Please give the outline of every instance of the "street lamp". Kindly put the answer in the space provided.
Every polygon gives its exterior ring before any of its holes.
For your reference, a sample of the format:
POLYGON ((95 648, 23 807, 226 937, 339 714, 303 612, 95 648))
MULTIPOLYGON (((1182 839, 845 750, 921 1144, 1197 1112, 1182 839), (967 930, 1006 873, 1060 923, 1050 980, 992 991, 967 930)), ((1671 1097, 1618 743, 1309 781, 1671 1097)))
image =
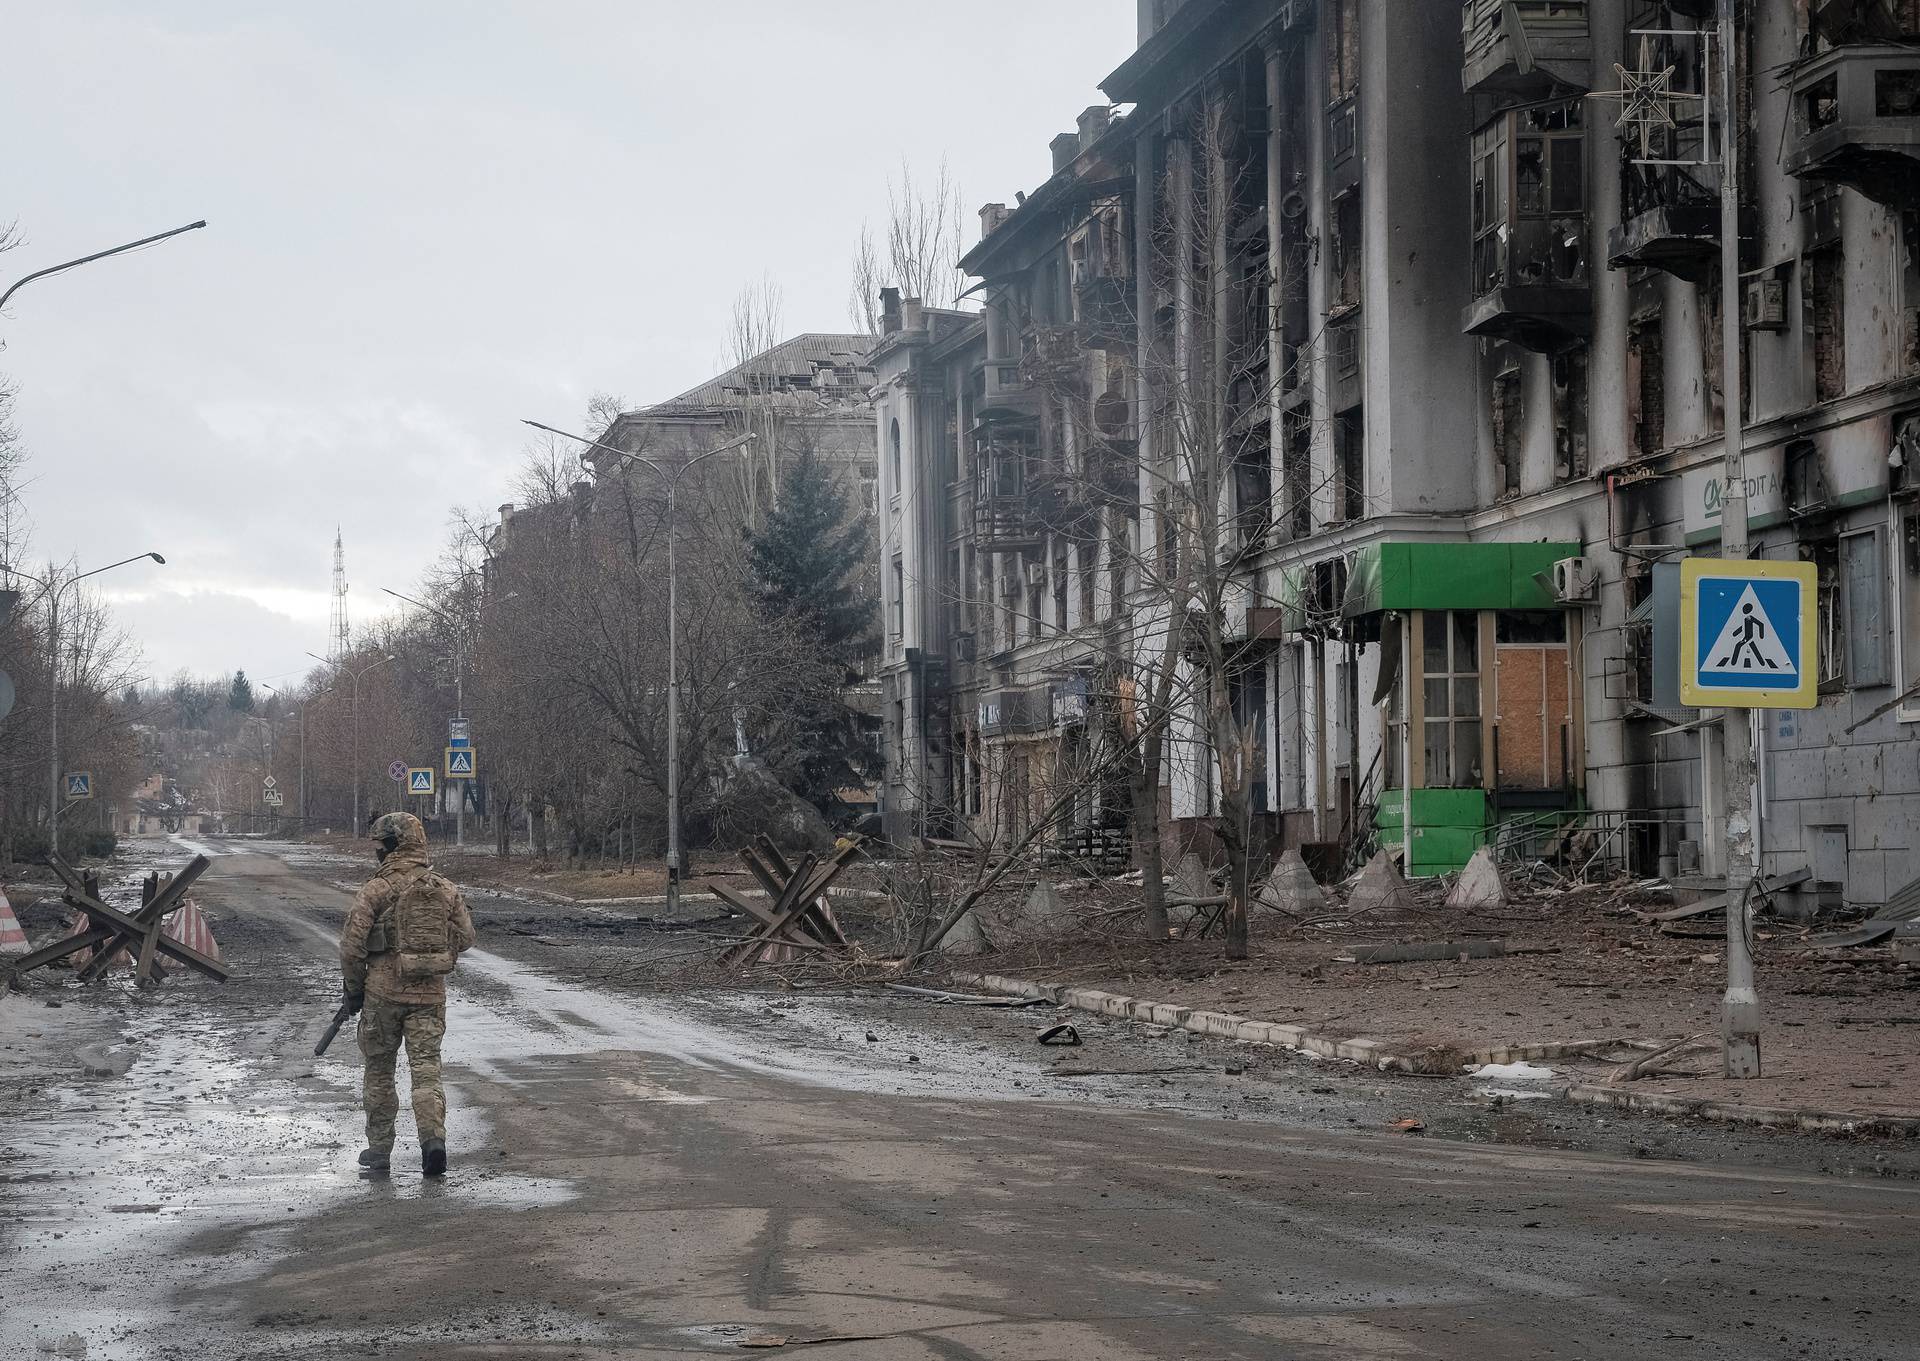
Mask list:
POLYGON ((48 594, 50 675, 49 700, 50 751, 49 778, 48 847, 50 855, 58 853, 58 819, 61 806, 61 762, 58 719, 58 692, 60 680, 59 621, 59 602, 61 593, 84 579, 136 562, 149 559, 163 566, 167 560, 157 552, 147 552, 72 576, 63 581, 50 569, 50 581, 0 563, 0 573, 20 577, 41 587, 48 594))
POLYGON ((49 267, 29 274, 16 281, 0 294, 0 308, 24 285, 35 280, 57 274, 81 265, 146 246, 185 232, 206 227, 206 220, 201 220, 165 232, 49 267))
MULTIPOLYGON (((463 627, 460 621, 443 609, 382 586, 383 592, 406 603, 428 611, 449 623, 454 629, 453 658, 456 688, 456 719, 464 722, 463 678, 464 674, 462 633, 463 627)), ((464 846, 464 814, 469 780, 459 780, 460 791, 456 806, 455 847, 464 846)), ((456 783, 448 779, 447 784, 456 783)))
POLYGON ((381 666, 396 660, 395 656, 387 655, 356 672, 347 667, 344 663, 323 658, 309 652, 305 654, 325 665, 331 666, 351 676, 353 682, 352 697, 352 758, 354 774, 353 783, 353 828, 356 835, 361 829, 361 812, 360 723, 358 709, 359 684, 362 677, 381 666))
MULTIPOLYGON (((307 817, 305 767, 305 709, 308 704, 331 695, 332 691, 325 691, 318 695, 293 700, 296 710, 300 729, 298 747, 298 784, 297 805, 299 822, 304 833, 307 817)), ((286 693, 263 683, 262 688, 284 700, 291 699, 286 693)))
POLYGON ((668 725, 668 807, 667 892, 669 913, 679 909, 681 864, 678 751, 678 718, 680 679, 677 657, 677 565, 675 519, 678 478, 708 458, 745 446, 757 438, 751 432, 669 466, 647 457, 530 420, 521 421, 525 425, 617 455, 625 461, 640 463, 665 480, 668 491, 667 529, 669 594, 668 725))

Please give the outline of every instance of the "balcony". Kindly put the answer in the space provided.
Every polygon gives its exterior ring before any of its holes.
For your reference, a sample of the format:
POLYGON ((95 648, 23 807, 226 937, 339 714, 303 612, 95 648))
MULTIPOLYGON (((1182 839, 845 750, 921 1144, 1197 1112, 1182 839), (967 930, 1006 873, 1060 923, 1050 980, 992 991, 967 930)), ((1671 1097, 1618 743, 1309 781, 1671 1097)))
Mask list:
POLYGON ((1462 317, 1463 331, 1546 353, 1558 353, 1591 332, 1590 282, 1585 242, 1587 228, 1580 102, 1569 101, 1503 113, 1479 129, 1472 138, 1472 301, 1462 317))
POLYGON ((1657 269, 1695 283, 1702 283, 1719 254, 1719 204, 1698 201, 1653 206, 1626 219, 1608 232, 1608 266, 1613 269, 1641 266, 1657 269))
POLYGON ((973 534, 980 547, 988 551, 1012 551, 1039 548, 1043 543, 1060 499, 1057 485, 1042 475, 1030 444, 1024 439, 997 437, 985 443, 975 456, 976 476, 973 504, 973 534))
POLYGON ((1833 48, 1805 62, 1788 76, 1793 108, 1783 164, 1789 174, 1804 179, 1844 185, 1877 202, 1899 209, 1920 209, 1920 49, 1892 45, 1858 44, 1833 48))
POLYGON ((980 396, 975 405, 975 421, 981 424, 1012 419, 1035 420, 1039 410, 1039 395, 1022 371, 1022 360, 1016 359, 985 359, 974 367, 980 396))
POLYGON ((1591 51, 1586 0, 1464 0, 1462 91, 1524 101, 1543 99, 1572 90, 1586 91, 1591 84, 1591 51))
POLYGON ((1089 344, 1097 348, 1121 348, 1131 346, 1136 338, 1134 286, 1132 278, 1115 275, 1092 275, 1079 280, 1075 289, 1075 311, 1078 327, 1089 344))

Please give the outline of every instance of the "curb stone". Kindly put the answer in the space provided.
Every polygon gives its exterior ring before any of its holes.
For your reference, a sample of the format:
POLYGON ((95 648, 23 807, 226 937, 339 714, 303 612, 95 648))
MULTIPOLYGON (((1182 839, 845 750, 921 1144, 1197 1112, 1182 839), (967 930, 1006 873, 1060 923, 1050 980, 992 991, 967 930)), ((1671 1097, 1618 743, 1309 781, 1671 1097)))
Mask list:
POLYGON ((1566 1088, 1565 1095, 1574 1102, 1667 1116, 1687 1117, 1835 1135, 1875 1135, 1907 1138, 1920 1137, 1920 1116, 1887 1116, 1786 1107, 1765 1107, 1648 1092, 1639 1092, 1597 1084, 1577 1083, 1566 1088))
MULTIPOLYGON (((1055 1004, 1118 1018, 1139 1021, 1356 1062, 1376 1069, 1433 1076, 1442 1071, 1433 1058, 1396 1054, 1371 1039, 1321 1036, 1289 1024, 1256 1021, 1227 1013, 1199 1010, 1105 992, 991 974, 954 973, 954 981, 998 995, 1043 999, 1055 1004)), ((1748 1124, 1826 1134, 1920 1137, 1920 1116, 1888 1116, 1782 1107, 1764 1107, 1631 1090, 1590 1083, 1574 1083, 1559 1089, 1571 1101, 1644 1113, 1748 1124)), ((1575 1057, 1619 1043, 1619 1039, 1595 1039, 1495 1046, 1454 1055, 1460 1065, 1575 1057)))

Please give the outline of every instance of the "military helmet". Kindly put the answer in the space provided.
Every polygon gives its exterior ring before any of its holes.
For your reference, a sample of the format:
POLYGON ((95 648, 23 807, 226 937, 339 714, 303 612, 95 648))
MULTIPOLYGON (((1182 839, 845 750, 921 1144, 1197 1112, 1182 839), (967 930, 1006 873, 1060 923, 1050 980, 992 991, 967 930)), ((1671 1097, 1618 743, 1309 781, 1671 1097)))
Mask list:
POLYGON ((371 822, 368 833, 369 839, 389 845, 389 850, 407 847, 425 847, 426 837, 424 826, 413 814, 405 812, 389 812, 378 816, 371 822))

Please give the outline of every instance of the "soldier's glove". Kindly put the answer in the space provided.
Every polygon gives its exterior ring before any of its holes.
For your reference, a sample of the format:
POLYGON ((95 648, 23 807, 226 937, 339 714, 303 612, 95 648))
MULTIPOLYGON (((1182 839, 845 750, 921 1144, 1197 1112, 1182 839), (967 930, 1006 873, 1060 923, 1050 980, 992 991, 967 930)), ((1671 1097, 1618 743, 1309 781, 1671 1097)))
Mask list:
POLYGON ((359 1014, 363 1008, 365 997, 364 991, 343 990, 343 1002, 348 1007, 349 1014, 359 1014))

